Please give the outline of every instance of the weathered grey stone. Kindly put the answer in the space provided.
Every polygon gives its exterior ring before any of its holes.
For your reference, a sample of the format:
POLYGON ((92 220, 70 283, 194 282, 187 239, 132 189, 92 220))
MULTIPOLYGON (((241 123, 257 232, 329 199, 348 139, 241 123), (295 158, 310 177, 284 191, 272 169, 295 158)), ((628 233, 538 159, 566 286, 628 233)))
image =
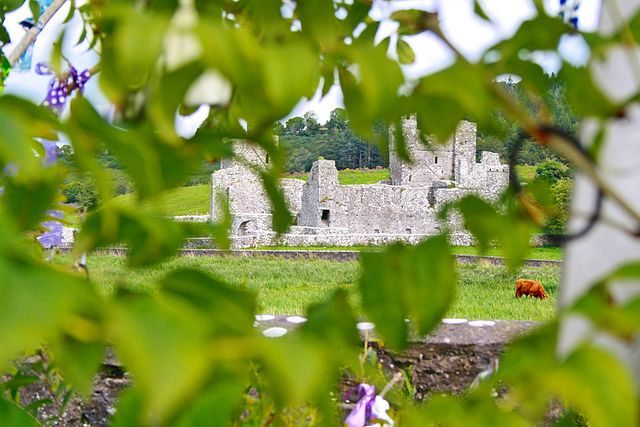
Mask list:
POLYGON ((295 179, 284 179, 281 185, 290 210, 296 218, 296 224, 288 233, 278 236, 271 230, 271 207, 255 171, 267 166, 268 158, 261 149, 246 142, 237 142, 235 150, 238 160, 224 162, 222 169, 212 175, 211 220, 218 220, 217 198, 227 196, 233 217, 231 235, 234 248, 270 245, 307 246, 323 246, 382 245, 398 241, 416 243, 447 228, 452 232, 452 243, 458 245, 473 245, 473 239, 462 227, 462 222, 458 216, 452 215, 444 222, 437 218, 437 213, 444 205, 470 193, 475 193, 488 199, 495 199, 508 184, 508 166, 501 164, 497 153, 481 152, 481 161, 476 163, 476 125, 469 122, 460 123, 454 136, 445 144, 424 144, 420 141, 416 119, 409 116, 402 124, 408 150, 414 162, 409 163, 401 160, 397 154, 393 142, 390 148, 390 183, 340 186, 334 160, 318 160, 313 165, 306 183, 295 179))

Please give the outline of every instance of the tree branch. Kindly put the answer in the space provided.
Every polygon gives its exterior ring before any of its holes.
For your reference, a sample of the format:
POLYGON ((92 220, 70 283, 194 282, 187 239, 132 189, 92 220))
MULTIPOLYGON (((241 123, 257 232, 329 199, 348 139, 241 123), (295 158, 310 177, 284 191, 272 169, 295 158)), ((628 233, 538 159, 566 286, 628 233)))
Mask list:
POLYGON ((54 0, 53 4, 40 16, 38 23, 26 32, 22 38, 8 56, 7 58, 12 68, 18 60, 30 45, 34 43, 37 37, 46 25, 67 0, 54 0))

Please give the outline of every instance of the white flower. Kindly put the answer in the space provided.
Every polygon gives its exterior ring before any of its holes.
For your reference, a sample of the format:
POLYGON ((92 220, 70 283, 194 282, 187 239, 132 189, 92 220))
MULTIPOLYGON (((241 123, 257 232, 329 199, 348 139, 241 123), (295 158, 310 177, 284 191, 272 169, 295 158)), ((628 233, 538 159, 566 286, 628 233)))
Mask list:
POLYGON ((382 396, 376 396, 373 404, 371 410, 371 414, 372 418, 385 422, 382 426, 378 423, 367 427, 390 427, 394 425, 394 422, 386 412, 390 409, 390 405, 382 396))

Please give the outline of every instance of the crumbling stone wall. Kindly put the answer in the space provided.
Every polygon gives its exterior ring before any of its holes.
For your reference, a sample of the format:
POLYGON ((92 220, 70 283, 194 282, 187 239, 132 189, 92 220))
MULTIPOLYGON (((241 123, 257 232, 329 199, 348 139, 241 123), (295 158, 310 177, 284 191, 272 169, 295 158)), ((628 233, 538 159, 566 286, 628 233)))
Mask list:
POLYGON ((488 199, 496 199, 508 184, 508 165, 501 165, 498 154, 483 152, 476 162, 476 124, 462 121, 453 136, 444 145, 422 144, 415 117, 408 117, 401 123, 412 163, 400 159, 392 143, 390 150, 390 166, 391 184, 354 185, 344 186, 338 183, 338 173, 333 160, 318 160, 313 164, 307 183, 294 179, 283 179, 281 185, 290 210, 296 218, 296 226, 283 236, 277 236, 271 230, 271 208, 256 172, 268 166, 268 156, 259 148, 247 142, 238 143, 235 149, 237 159, 225 162, 221 170, 212 175, 211 220, 217 220, 217 197, 227 197, 233 217, 232 234, 236 247, 274 244, 295 245, 351 245, 387 243, 393 241, 416 242, 430 235, 438 234, 444 226, 453 231, 456 236, 456 243, 471 243, 472 239, 464 232, 459 218, 452 216, 442 224, 436 215, 444 204, 458 199, 469 193, 476 193, 488 199))

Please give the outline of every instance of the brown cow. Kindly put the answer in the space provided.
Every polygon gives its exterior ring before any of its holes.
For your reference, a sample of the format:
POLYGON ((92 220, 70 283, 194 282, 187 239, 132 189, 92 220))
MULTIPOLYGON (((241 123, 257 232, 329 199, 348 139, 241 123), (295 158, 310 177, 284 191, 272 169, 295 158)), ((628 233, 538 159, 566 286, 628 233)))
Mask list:
POLYGON ((525 279, 516 279, 516 289, 515 294, 516 298, 520 298, 522 296, 530 296, 542 299, 546 299, 548 297, 543 286, 541 282, 535 280, 525 279))

